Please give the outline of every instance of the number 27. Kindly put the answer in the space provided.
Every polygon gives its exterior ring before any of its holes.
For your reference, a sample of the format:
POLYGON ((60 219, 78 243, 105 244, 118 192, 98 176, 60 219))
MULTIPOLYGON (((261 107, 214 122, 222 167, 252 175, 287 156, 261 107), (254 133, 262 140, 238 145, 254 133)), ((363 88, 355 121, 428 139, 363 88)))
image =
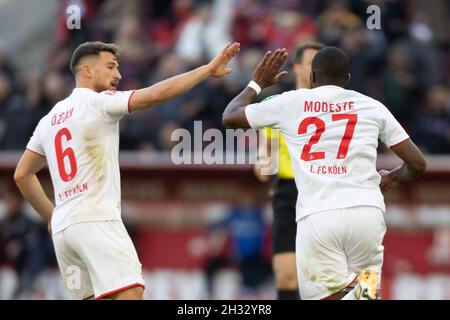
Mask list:
MULTIPOLYGON (((300 124, 298 130, 299 135, 307 133, 307 130, 310 125, 314 125, 316 128, 315 132, 307 144, 304 145, 301 155, 301 159, 305 161, 309 161, 323 159, 325 158, 325 152, 310 152, 313 145, 318 143, 322 134, 325 130, 325 122, 321 119, 317 117, 306 117, 300 124)), ((350 143, 353 137, 354 132, 357 121, 357 114, 332 114, 332 121, 347 120, 346 128, 340 144, 336 159, 344 159, 346 158, 350 143)))

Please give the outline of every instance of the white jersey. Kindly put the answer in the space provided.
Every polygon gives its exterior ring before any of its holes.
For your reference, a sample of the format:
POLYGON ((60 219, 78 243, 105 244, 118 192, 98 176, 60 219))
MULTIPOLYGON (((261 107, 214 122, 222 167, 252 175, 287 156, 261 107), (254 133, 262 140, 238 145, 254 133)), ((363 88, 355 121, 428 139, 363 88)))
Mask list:
POLYGON ((380 177, 376 169, 378 138, 389 148, 409 138, 407 133, 383 104, 358 92, 331 85, 327 85, 312 89, 302 89, 290 91, 266 100, 260 103, 248 105, 245 110, 247 120, 252 128, 272 127, 279 129, 285 138, 292 161, 295 179, 299 192, 297 203, 297 220, 315 212, 359 206, 375 206, 385 211, 384 199, 379 187, 380 177))
POLYGON ((129 101, 133 91, 107 91, 98 93, 86 88, 75 88, 70 96, 56 104, 48 114, 42 118, 28 144, 27 149, 46 157, 54 189, 55 208, 52 217, 52 229, 53 235, 75 223, 92 221, 115 220, 121 220, 120 187, 120 176, 118 159, 119 145, 119 121, 124 115, 129 113, 129 101))

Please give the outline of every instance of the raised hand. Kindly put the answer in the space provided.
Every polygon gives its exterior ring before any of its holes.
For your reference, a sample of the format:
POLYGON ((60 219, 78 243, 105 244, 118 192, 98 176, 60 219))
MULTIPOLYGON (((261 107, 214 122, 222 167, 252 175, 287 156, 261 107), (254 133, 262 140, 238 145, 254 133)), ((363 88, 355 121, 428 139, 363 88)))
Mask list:
POLYGON ((287 50, 283 48, 275 50, 275 52, 267 51, 260 63, 257 66, 254 72, 252 81, 254 81, 263 89, 279 82, 288 72, 284 71, 279 73, 279 70, 286 60, 288 55, 287 50))
POLYGON ((240 51, 240 43, 235 42, 227 45, 208 65, 212 77, 220 78, 231 73, 232 69, 229 67, 227 65, 232 58, 240 51))

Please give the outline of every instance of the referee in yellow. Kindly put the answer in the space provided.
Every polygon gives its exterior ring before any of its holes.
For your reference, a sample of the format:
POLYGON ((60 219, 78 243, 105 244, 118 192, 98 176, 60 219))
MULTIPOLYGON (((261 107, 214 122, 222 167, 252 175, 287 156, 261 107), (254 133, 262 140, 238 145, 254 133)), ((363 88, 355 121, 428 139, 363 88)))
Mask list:
MULTIPOLYGON (((296 186, 291 161, 284 138, 277 130, 268 128, 264 129, 266 140, 278 139, 278 147, 279 164, 276 182, 274 189, 272 203, 273 209, 272 238, 272 245, 273 257, 272 262, 275 275, 277 291, 277 299, 282 300, 296 300, 300 299, 297 280, 295 248, 297 224, 295 220, 296 214, 296 204, 298 192, 296 186)), ((306 88, 310 88, 310 82, 309 78, 311 69, 311 63, 315 55, 324 45, 317 43, 305 43, 296 49, 293 61, 293 71, 295 75, 296 83, 296 89, 306 88)), ((273 159, 263 159, 261 152, 259 155, 259 161, 254 165, 255 173, 260 181, 265 182, 270 180, 271 176, 262 174, 264 167, 270 163, 274 164, 273 157, 277 155, 271 154, 270 150, 266 150, 265 155, 273 159)))

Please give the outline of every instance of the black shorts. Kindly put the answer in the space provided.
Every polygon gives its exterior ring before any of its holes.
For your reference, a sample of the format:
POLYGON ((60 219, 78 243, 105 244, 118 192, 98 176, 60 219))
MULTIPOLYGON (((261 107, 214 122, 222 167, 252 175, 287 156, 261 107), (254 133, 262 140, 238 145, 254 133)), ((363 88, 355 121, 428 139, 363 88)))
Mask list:
POLYGON ((296 232, 297 228, 296 219, 296 204, 298 193, 294 179, 291 180, 283 179, 277 181, 274 192, 272 204, 273 208, 272 239, 272 246, 274 254, 286 252, 295 252, 296 240, 296 232))

